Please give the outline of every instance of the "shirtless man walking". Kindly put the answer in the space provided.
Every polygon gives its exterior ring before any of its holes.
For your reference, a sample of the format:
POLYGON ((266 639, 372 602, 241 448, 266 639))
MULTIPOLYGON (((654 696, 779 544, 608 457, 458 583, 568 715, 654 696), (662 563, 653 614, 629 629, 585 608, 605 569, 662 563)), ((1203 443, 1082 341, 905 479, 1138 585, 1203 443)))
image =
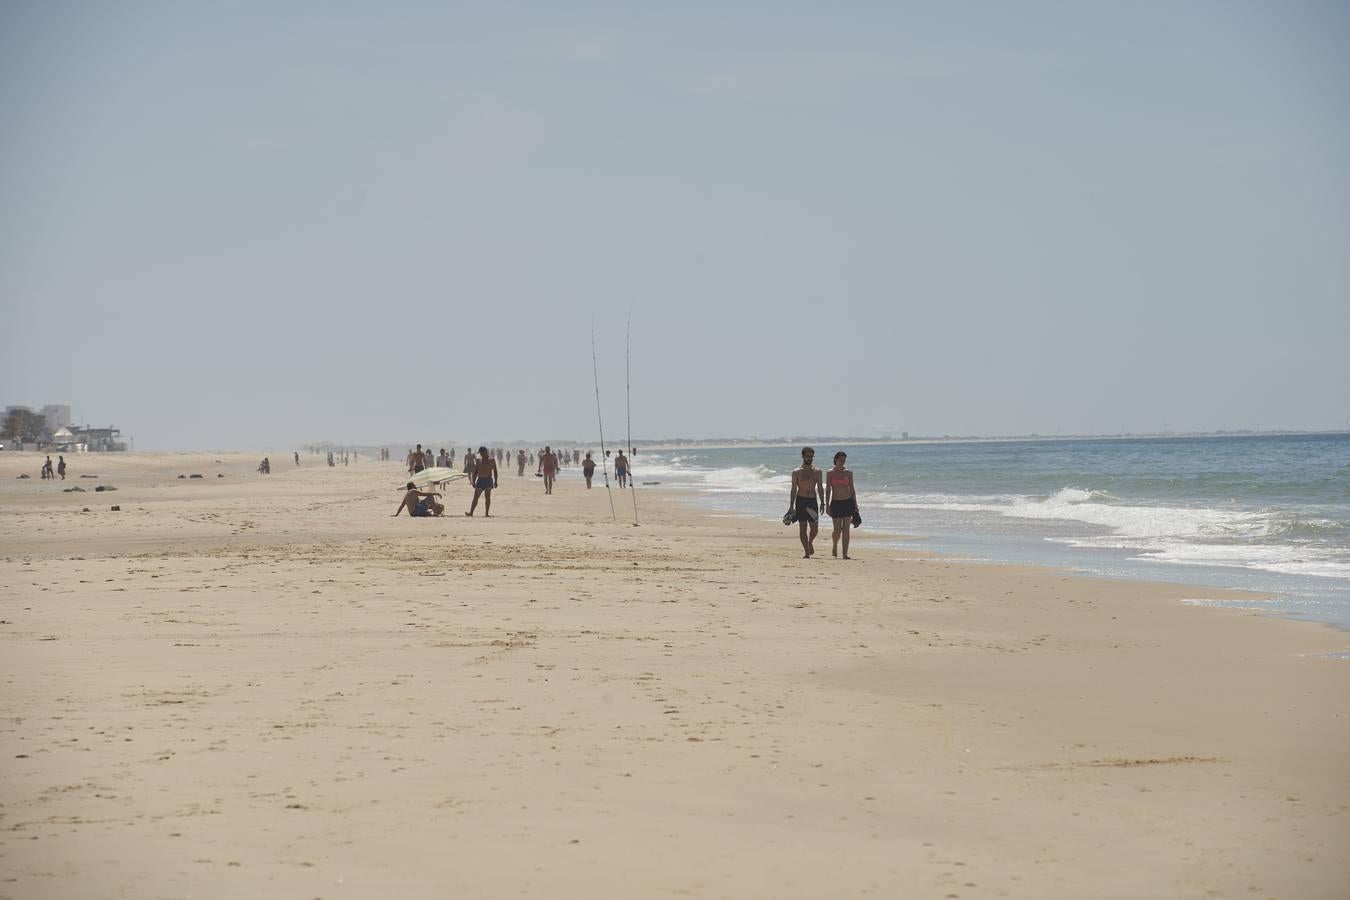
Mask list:
POLYGON ((550 446, 546 446, 540 455, 538 471, 543 473, 546 494, 552 494, 555 477, 558 470, 558 457, 552 450, 550 446))
POLYGON ((498 476, 497 462, 493 459, 486 446, 479 446, 479 458, 475 464, 473 474, 474 494, 470 508, 464 515, 472 517, 477 506, 480 495, 484 497, 485 517, 490 517, 491 495, 493 489, 497 486, 498 476))
POLYGON ((814 552, 813 544, 819 529, 819 512, 824 503, 824 490, 821 470, 813 466, 814 448, 804 447, 801 452, 803 465, 792 472, 789 502, 791 511, 795 511, 799 528, 799 534, 805 558, 810 558, 814 552))

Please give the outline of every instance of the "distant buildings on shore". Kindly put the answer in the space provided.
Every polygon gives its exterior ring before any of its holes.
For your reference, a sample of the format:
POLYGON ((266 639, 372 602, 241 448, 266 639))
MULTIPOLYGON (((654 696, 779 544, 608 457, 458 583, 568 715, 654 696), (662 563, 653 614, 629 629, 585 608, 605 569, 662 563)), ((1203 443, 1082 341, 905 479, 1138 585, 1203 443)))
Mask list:
POLYGON ((0 424, 0 446, 7 450, 34 450, 68 452, 118 452, 127 450, 127 444, 121 440, 120 428, 73 424, 71 406, 63 404, 47 404, 38 411, 24 405, 6 405, 0 424))

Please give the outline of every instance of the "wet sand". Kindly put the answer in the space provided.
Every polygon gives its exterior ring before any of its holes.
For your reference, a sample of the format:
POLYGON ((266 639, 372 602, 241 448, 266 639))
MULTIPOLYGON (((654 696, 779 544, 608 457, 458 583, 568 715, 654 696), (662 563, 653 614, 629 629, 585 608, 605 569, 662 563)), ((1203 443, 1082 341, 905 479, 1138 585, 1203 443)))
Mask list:
POLYGON ((256 455, 76 455, 65 483, 39 483, 32 455, 0 454, 0 785, 0 897, 322 897, 1176 897, 1343 898, 1350 875, 1350 660, 1350 634, 1244 611, 1186 606, 1181 598, 1226 596, 1221 590, 1083 579, 1049 571, 961 563, 854 543, 855 560, 801 559, 793 529, 702 513, 671 492, 640 490, 638 529, 626 493, 587 492, 575 467, 546 498, 540 479, 504 473, 491 520, 464 518, 470 490, 451 485, 446 519, 395 519, 400 467, 368 461, 331 470, 314 457, 274 457, 271 477, 255 475, 256 455))

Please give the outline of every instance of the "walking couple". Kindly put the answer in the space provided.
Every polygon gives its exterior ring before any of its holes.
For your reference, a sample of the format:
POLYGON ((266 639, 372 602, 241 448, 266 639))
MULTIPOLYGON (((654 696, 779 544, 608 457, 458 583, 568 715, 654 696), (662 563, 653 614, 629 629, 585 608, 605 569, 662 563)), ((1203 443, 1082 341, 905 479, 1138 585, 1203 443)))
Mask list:
POLYGON ((795 520, 799 526, 799 535, 806 559, 814 555, 814 541, 818 533, 820 508, 825 507, 833 520, 832 555, 839 556, 841 541, 843 559, 850 559, 849 552, 850 531, 852 526, 861 525, 852 471, 846 468, 847 454, 841 451, 834 455, 832 468, 825 473, 813 465, 815 450, 805 446, 801 452, 803 464, 792 472, 788 513, 784 518, 785 524, 795 520))

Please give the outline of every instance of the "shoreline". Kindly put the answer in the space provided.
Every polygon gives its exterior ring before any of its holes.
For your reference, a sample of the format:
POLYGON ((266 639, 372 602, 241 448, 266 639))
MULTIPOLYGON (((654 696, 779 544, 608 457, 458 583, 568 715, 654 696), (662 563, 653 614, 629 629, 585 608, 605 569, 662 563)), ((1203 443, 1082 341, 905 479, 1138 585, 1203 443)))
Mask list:
MULTIPOLYGON (((1259 606, 1233 606, 1228 604, 1246 601, 1256 604, 1281 602, 1276 592, 1197 582, 1172 581, 1165 578, 1095 572, 1086 568, 1073 568, 1066 565, 1030 563, 970 556, 958 556, 944 550, 931 548, 909 549, 905 544, 931 541, 932 537, 895 531, 877 530, 870 525, 864 531, 853 531, 853 540, 895 546, 888 548, 901 553, 920 554, 964 565, 998 567, 1057 574, 1065 578, 1154 585, 1197 595, 1184 598, 1181 602, 1203 608, 1218 610, 1228 609, 1256 613, 1279 620, 1327 627, 1336 633, 1350 635, 1350 625, 1318 618, 1292 610, 1259 606)), ((704 514, 717 518, 734 518, 773 528, 773 522, 754 511, 715 508, 708 504, 707 493, 685 484, 662 485, 658 488, 704 514)), ((828 525, 822 525, 822 534, 828 534, 828 525)))
POLYGON ((1338 849, 1350 841, 1349 668, 1327 654, 1350 652, 1347 634, 1265 614, 1181 604, 1194 587, 1114 580, 879 548, 862 532, 853 562, 818 559, 802 562, 793 529, 720 518, 669 489, 640 491, 640 528, 610 518, 609 501, 566 469, 555 497, 544 497, 538 479, 504 474, 492 522, 458 515, 466 493, 451 486, 447 519, 392 519, 401 469, 392 463, 251 473, 253 456, 226 456, 218 471, 197 457, 134 457, 100 472, 118 493, 66 495, 16 480, 0 456, 0 562, 11 590, 0 600, 0 667, 8 684, 0 743, 7 770, 0 852, 11 877, 0 896, 160 894, 358 897, 389 889, 408 897, 465 896, 855 896, 874 892, 967 897, 1338 896, 1348 874, 1338 849), (194 464, 207 479, 177 481, 194 464))

